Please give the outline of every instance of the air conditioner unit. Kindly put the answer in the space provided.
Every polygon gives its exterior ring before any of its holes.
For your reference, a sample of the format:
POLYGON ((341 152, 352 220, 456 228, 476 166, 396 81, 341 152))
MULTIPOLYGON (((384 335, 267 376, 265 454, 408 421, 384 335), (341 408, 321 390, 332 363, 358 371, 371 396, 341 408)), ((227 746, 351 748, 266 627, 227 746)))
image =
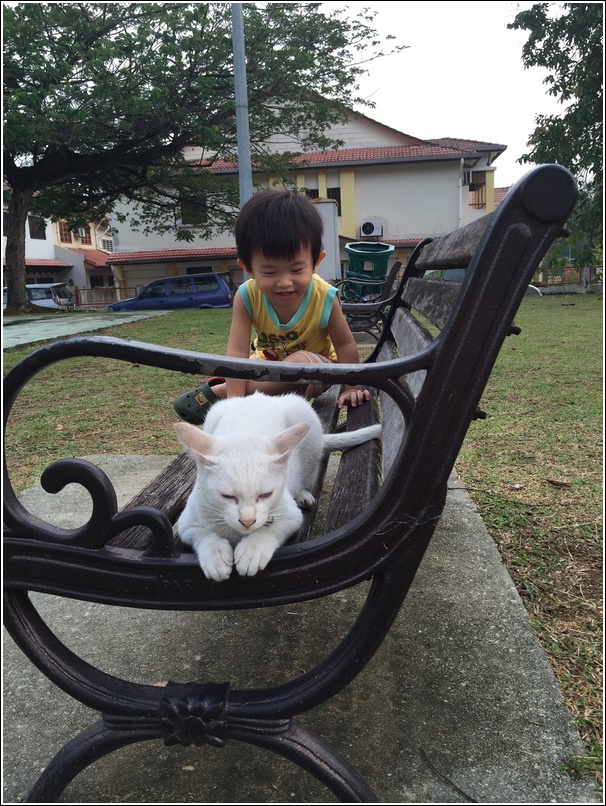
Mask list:
POLYGON ((369 237, 370 236, 383 236, 383 225, 381 220, 368 220, 361 223, 360 228, 360 235, 369 237))
POLYGON ((78 237, 82 238, 86 237, 89 233, 88 229, 87 229, 83 227, 77 230, 77 233, 78 237))

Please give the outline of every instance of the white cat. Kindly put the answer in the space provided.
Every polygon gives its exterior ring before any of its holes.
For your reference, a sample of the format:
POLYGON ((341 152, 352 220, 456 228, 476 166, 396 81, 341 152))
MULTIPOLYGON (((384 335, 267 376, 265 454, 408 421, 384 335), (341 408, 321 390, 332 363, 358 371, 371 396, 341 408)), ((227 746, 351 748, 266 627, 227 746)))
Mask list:
POLYGON ((197 480, 178 523, 178 532, 181 539, 196 551, 201 567, 207 578, 219 581, 229 578, 234 563, 238 574, 251 576, 265 568, 277 548, 296 532, 304 519, 299 508, 311 506, 315 501, 308 489, 316 478, 323 451, 343 450, 380 436, 381 425, 374 425, 351 432, 327 435, 323 433, 320 421, 310 404, 297 393, 271 397, 258 392, 250 396, 219 401, 212 406, 202 429, 184 422, 174 425, 178 438, 192 453, 197 465, 197 480))

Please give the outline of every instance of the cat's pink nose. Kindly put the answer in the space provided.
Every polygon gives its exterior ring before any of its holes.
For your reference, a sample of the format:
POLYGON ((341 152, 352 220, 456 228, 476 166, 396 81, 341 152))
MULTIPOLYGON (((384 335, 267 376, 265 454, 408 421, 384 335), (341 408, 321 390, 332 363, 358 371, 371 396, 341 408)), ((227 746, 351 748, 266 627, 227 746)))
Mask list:
POLYGON ((239 519, 239 521, 245 528, 249 528, 251 526, 256 522, 256 518, 250 518, 246 519, 239 519))

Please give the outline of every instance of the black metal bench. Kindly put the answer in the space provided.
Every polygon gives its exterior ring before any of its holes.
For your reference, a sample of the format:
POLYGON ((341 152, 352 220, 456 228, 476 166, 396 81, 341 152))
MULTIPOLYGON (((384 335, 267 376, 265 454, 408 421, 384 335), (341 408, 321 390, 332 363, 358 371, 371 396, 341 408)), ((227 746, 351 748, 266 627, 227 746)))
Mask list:
MULTIPOLYGON (((100 356, 194 374, 338 384, 362 383, 377 391, 372 404, 349 411, 347 428, 356 428, 379 416, 383 426, 382 448, 373 441, 343 454, 324 523, 313 525, 311 516, 293 543, 278 550, 266 570, 255 576, 215 583, 205 579, 194 556, 173 541, 173 525, 193 481, 185 454, 128 506, 118 513, 114 489, 100 469, 82 460, 63 460, 48 467, 40 480, 47 491, 57 491, 74 481, 89 490, 94 506, 90 521, 80 529, 62 530, 31 515, 19 502, 5 473, 4 618, 12 637, 36 666, 68 694, 102 714, 102 718, 66 745, 51 761, 29 793, 28 802, 51 802, 81 770, 116 748, 155 737, 167 743, 224 745, 231 738, 276 751, 313 774, 344 802, 374 802, 378 798, 362 777, 338 752, 292 721, 294 717, 322 704, 348 685, 381 645, 406 596, 444 507, 447 481, 494 364, 530 280, 550 244, 559 236, 576 200, 576 188, 570 173, 551 164, 533 170, 512 189, 497 211, 450 235, 418 245, 396 293, 390 299, 381 337, 368 361, 360 365, 294 365, 245 361, 108 338, 73 338, 41 348, 12 369, 5 379, 5 422, 20 390, 43 366, 73 356, 100 356), (232 610, 307 601, 342 590, 371 578, 366 603, 346 637, 312 670, 269 689, 240 690, 214 682, 169 683, 160 687, 124 681, 95 668, 61 643, 44 622, 27 595, 34 591, 112 605, 165 610, 232 610), (426 271, 449 267, 467 267, 464 284, 422 279, 426 271)), ((317 401, 327 429, 338 426, 332 398, 317 401)))

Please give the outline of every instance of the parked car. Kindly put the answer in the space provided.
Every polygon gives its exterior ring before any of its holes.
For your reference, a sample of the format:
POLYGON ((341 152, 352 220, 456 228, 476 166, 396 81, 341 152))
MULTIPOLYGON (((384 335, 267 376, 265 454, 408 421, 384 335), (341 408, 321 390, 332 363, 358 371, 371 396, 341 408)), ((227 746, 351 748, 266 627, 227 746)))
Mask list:
POLYGON ((226 280, 221 274, 211 273, 205 273, 163 278, 152 282, 148 285, 135 297, 113 303, 108 308, 112 311, 158 310, 170 310, 190 308, 224 308, 231 307, 233 303, 233 294, 226 280))
MULTIPOLYGON (((424 276, 425 278, 447 280, 457 282, 463 282, 465 275, 465 269, 445 269, 428 272, 424 276)), ((528 295, 535 295, 542 296, 540 289, 533 285, 528 285, 525 293, 528 295)))
MULTIPOLYGON (((65 283, 43 283, 39 284, 30 284, 26 285, 26 291, 29 301, 34 305, 39 307, 60 310, 74 311, 75 306, 75 297, 73 292, 69 286, 65 283)), ((3 309, 7 308, 7 288, 3 287, 3 309)))

